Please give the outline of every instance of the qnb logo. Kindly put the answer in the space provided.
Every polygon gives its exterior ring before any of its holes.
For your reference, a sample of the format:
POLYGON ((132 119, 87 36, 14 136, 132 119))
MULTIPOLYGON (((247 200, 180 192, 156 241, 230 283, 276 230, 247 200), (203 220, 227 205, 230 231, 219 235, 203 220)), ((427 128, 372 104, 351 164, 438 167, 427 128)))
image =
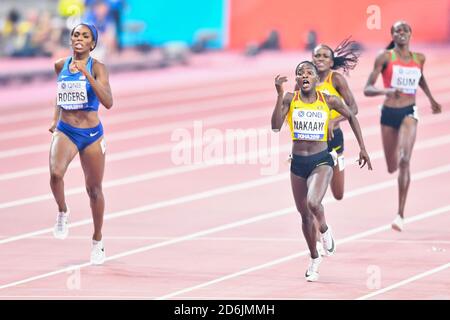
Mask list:
POLYGON ((62 90, 63 89, 66 89, 66 84, 63 82, 61 85, 62 90))
POLYGON ((323 116, 322 112, 318 111, 307 111, 306 114, 307 117, 322 118, 323 116))
POLYGON ((323 118, 323 115, 322 111, 305 111, 301 110, 303 111, 298 111, 297 116, 298 114, 298 117, 318 118, 323 118))
POLYGON ((81 87, 81 83, 77 82, 72 82, 74 83, 68 83, 67 86, 69 89, 80 89, 81 87))

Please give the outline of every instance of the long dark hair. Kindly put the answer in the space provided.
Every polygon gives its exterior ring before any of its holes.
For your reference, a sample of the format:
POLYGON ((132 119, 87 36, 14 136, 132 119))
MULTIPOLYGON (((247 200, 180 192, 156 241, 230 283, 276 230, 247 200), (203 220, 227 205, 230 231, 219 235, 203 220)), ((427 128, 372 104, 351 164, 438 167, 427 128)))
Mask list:
POLYGON ((391 41, 386 48, 386 50, 390 50, 395 48, 395 43, 392 39, 391 41))
POLYGON ((335 70, 342 69, 343 73, 348 74, 349 70, 353 70, 356 66, 358 62, 360 54, 360 50, 356 42, 357 41, 350 40, 351 36, 342 41, 334 50, 327 45, 324 44, 318 45, 326 48, 331 51, 332 58, 334 63, 331 69, 335 70))

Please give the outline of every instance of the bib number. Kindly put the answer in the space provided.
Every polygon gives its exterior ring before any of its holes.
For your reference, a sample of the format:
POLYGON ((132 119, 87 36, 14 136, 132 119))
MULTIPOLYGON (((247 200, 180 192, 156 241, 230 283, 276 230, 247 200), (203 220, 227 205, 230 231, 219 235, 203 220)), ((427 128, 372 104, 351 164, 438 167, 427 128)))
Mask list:
POLYGON ((418 87, 421 76, 421 70, 416 67, 409 67, 394 65, 393 68, 393 73, 391 83, 391 87, 396 88, 400 90, 406 94, 415 94, 418 87))
POLYGON ((294 110, 292 114, 292 121, 294 136, 296 139, 314 141, 321 141, 324 139, 326 131, 326 126, 328 119, 328 115, 326 112, 318 110, 294 110))
POLYGON ((57 83, 57 105, 61 106, 65 109, 82 109, 88 102, 87 92, 86 87, 86 81, 61 81, 57 83))

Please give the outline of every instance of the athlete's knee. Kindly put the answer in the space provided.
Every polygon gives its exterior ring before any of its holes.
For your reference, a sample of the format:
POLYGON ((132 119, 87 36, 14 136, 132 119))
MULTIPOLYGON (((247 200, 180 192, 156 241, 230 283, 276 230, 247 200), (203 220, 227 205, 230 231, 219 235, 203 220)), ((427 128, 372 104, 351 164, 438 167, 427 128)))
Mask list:
POLYGON ((408 169, 409 167, 410 162, 410 158, 406 156, 402 155, 401 157, 400 155, 399 164, 399 168, 402 169, 408 169))
POLYGON ((58 169, 60 168, 53 168, 50 170, 50 174, 51 182, 57 182, 63 179, 64 175, 64 170, 58 169))
POLYGON ((88 195, 91 200, 95 200, 99 199, 102 195, 102 188, 100 185, 97 185, 93 186, 86 186, 86 188, 88 195))
POLYGON ((310 212, 306 212, 301 214, 302 222, 302 223, 306 225, 310 225, 314 223, 314 216, 310 212))
POLYGON ((318 198, 310 197, 312 198, 308 198, 307 203, 309 209, 314 213, 316 213, 320 211, 322 205, 318 198))
POLYGON ((396 164, 388 164, 387 167, 388 173, 392 174, 393 173, 397 171, 398 167, 396 164))
POLYGON ((344 196, 344 192, 339 190, 340 191, 333 191, 333 195, 336 200, 342 200, 344 196))

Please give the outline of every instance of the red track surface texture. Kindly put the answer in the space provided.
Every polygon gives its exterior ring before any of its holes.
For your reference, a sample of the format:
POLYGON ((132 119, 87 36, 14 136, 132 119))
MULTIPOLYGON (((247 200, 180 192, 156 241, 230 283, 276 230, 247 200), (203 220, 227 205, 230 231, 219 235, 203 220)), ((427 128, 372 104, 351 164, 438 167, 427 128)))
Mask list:
POLYGON ((35 83, 25 87, 1 88, 0 93, 0 187, 0 299, 354 299, 450 299, 450 212, 449 187, 450 173, 449 50, 428 48, 425 74, 435 97, 445 108, 442 114, 432 116, 427 98, 420 92, 417 101, 421 117, 412 162, 412 181, 406 207, 406 223, 404 233, 389 229, 397 209, 397 174, 388 175, 381 144, 379 120, 381 98, 365 98, 361 92, 377 52, 365 52, 359 65, 348 80, 359 105, 359 118, 374 168, 373 173, 355 166, 358 146, 348 125, 343 125, 346 142, 346 192, 344 200, 336 202, 328 191, 324 203, 326 216, 337 240, 337 254, 322 262, 319 283, 306 283, 303 276, 309 258, 291 191, 286 160, 291 148, 287 128, 279 135, 269 133, 270 118, 275 100, 273 78, 279 73, 289 76, 288 86, 294 87, 293 75, 296 64, 307 57, 305 53, 265 54, 252 59, 232 54, 213 54, 201 58, 194 66, 112 76, 111 81, 116 103, 111 111, 101 110, 107 144, 107 164, 104 182, 106 217, 103 234, 108 259, 103 266, 89 266, 92 226, 89 204, 78 159, 72 163, 65 179, 68 204, 71 208, 70 233, 65 241, 53 239, 51 232, 57 210, 49 188, 48 154, 51 137, 47 130, 53 111, 55 83, 35 83), (196 162, 212 143, 201 139, 211 137, 237 143, 227 129, 264 129, 256 145, 247 144, 237 152, 242 164, 232 160, 232 154, 222 152, 232 164, 196 162), (191 155, 191 163, 175 164, 173 155, 176 133, 188 135, 200 146, 191 155), (263 168, 273 171, 262 175, 263 168))

